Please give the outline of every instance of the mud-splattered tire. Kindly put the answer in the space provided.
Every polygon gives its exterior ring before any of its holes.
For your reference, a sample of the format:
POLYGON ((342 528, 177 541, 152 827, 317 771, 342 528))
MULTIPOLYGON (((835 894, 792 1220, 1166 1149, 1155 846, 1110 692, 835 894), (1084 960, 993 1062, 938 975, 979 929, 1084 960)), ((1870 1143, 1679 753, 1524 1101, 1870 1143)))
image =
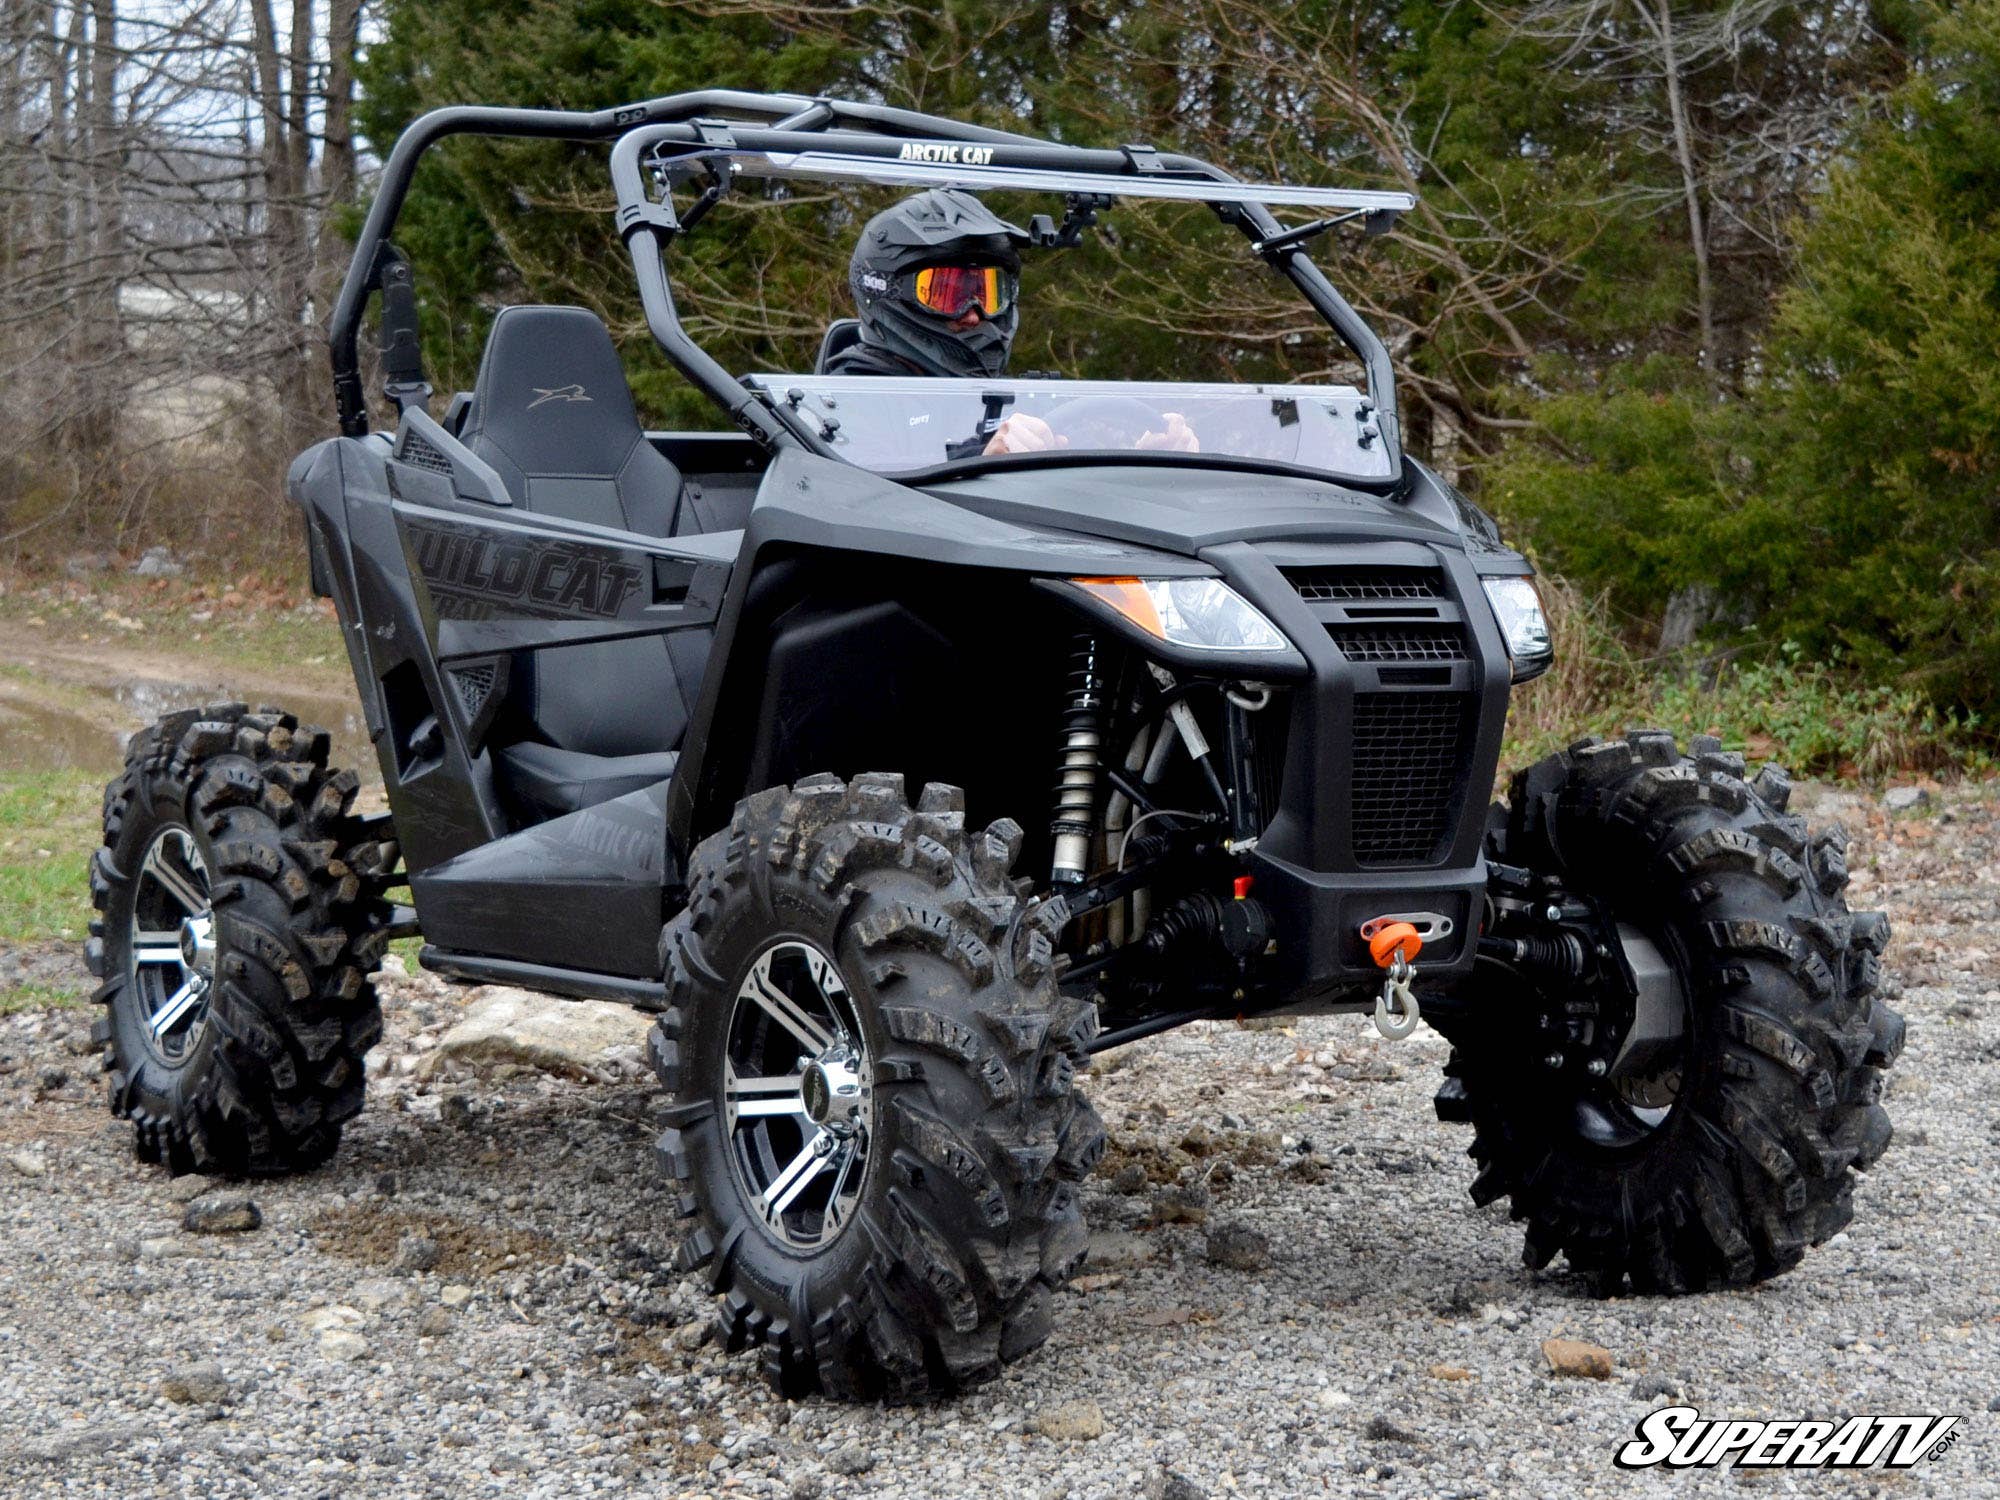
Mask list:
POLYGON ((1526 1221, 1526 1264, 1539 1269, 1560 1252, 1594 1292, 1671 1293, 1754 1282, 1785 1271, 1851 1219, 1852 1170, 1874 1164, 1891 1139, 1880 1074, 1902 1050, 1904 1021, 1875 995, 1888 924, 1882 914, 1847 912, 1845 835, 1837 826, 1814 833, 1787 811, 1790 778, 1773 766, 1746 782, 1742 758, 1699 736, 1685 758, 1664 732, 1635 732, 1618 741, 1585 740, 1517 775, 1488 851, 1494 860, 1559 874, 1569 891, 1608 902, 1618 917, 1654 931, 1687 992, 1688 1029, 1678 1092, 1663 1122, 1644 1139, 1615 1149, 1580 1136, 1571 1098, 1537 1062, 1537 1037, 1499 1017, 1450 1025, 1454 1048, 1437 1104, 1439 1118, 1473 1124, 1477 1202, 1510 1197, 1513 1218, 1526 1221))
MULTIPOLYGON (((363 1105, 365 1054, 382 1032, 371 976, 384 953, 389 907, 380 892, 398 854, 392 841, 350 813, 358 782, 353 772, 328 769, 329 736, 285 713, 236 703, 174 713, 132 738, 123 772, 105 788, 102 843, 89 877, 95 911, 85 952, 106 1014, 97 1022, 113 1113, 133 1120, 137 1155, 179 1172, 264 1176, 312 1168, 334 1153, 343 1123, 363 1105), (202 895, 213 936, 199 1003, 186 1007, 188 1020, 166 1033, 155 1030, 164 1012, 147 965, 158 963, 165 932, 148 948, 142 928, 183 914, 202 895), (165 878, 144 874, 150 854, 170 850, 165 878), (177 906, 147 883, 186 893, 177 906)), ((159 986, 186 980, 187 968, 159 986)))
POLYGON ((1096 1026, 1093 1007, 1060 996, 1047 924, 1007 879, 1022 833, 1008 820, 968 834, 957 789, 930 784, 912 809, 900 775, 867 774, 848 783, 823 775, 749 797, 728 827, 702 844, 691 859, 689 904, 663 934, 667 1008, 651 1037, 652 1061, 673 1102, 658 1153, 690 1231, 679 1255, 683 1270, 700 1272, 717 1295, 720 1337, 728 1349, 762 1346, 766 1376, 787 1395, 906 1399, 943 1394, 986 1380, 1048 1338, 1055 1294, 1081 1260, 1086 1242, 1078 1188, 1103 1151, 1104 1130, 1073 1084, 1096 1026), (750 1147, 724 1102, 724 1070, 735 1080, 733 1013, 762 956, 788 946, 830 959, 859 1028, 872 1094, 860 1181, 837 1231, 817 1247, 786 1242, 746 1184, 750 1147))

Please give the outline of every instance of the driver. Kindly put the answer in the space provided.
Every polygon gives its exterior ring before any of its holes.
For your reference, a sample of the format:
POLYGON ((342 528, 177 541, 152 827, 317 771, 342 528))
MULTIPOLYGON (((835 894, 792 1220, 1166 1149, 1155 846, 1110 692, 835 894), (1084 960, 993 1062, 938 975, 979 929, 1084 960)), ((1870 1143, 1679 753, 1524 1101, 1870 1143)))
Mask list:
POLYGON ((933 189, 918 194, 876 215, 865 225, 850 262, 849 283, 861 325, 859 341, 836 353, 826 366, 828 374, 992 379, 1004 375, 1017 325, 1016 295, 1021 267, 1016 247, 1029 241, 1026 231, 993 215, 975 196, 957 189, 933 189))
MULTIPOLYGON (((826 373, 836 375, 994 378, 1004 375, 1018 323, 1019 246, 1032 242, 1027 231, 994 215, 976 196, 958 189, 939 188, 921 192, 874 216, 864 227, 851 258, 849 284, 860 322, 860 338, 828 359, 826 373)), ((1045 420, 1025 413, 1003 418, 984 447, 987 454, 1025 453, 1068 445, 1045 420)), ((1199 441, 1180 413, 1165 413, 1165 432, 1144 432, 1135 447, 1198 452, 1199 441)))

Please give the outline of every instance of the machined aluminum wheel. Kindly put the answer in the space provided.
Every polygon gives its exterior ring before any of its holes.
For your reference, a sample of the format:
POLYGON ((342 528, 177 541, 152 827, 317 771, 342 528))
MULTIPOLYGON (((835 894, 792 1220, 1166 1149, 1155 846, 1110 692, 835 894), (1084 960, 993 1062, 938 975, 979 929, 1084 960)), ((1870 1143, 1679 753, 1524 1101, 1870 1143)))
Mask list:
POLYGON ((206 1021, 215 976, 216 921, 212 906, 210 871, 190 830, 172 825, 160 829, 140 863, 133 900, 129 949, 134 990, 143 1016, 147 1043, 170 1065, 179 1061, 198 1040, 206 1021))
POLYGON ((852 996, 832 960, 813 943, 788 938, 770 945, 753 961, 738 987, 729 1023, 722 1086, 723 1113, 732 1165, 748 1200, 755 1204, 765 1228, 781 1242, 799 1249, 817 1249, 831 1243, 847 1225, 864 1187, 874 1120, 871 1062, 852 996))

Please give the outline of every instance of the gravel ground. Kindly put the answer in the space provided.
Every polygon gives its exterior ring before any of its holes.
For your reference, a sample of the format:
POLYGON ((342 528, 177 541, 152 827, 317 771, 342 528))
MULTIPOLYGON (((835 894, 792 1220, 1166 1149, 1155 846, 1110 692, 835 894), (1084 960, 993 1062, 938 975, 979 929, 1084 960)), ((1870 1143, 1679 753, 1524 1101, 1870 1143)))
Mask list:
POLYGON ((1745 1294, 1589 1302, 1559 1273, 1525 1273, 1505 1211, 1471 1206, 1462 1131, 1435 1123, 1428 1105, 1446 1049, 1432 1033, 1389 1045, 1356 1019, 1305 1020, 1286 1030, 1199 1026, 1102 1059, 1090 1086, 1115 1140, 1090 1201, 1096 1248, 1048 1346, 1000 1381, 948 1406, 877 1410, 775 1400, 743 1357, 707 1345, 703 1299, 674 1275, 648 1156, 658 1103, 630 1058, 585 1081, 499 1064, 464 1073, 424 1062, 468 996, 425 975, 386 983, 390 1035, 371 1061, 370 1103, 332 1168, 290 1182, 243 1186, 172 1179, 131 1161, 127 1128, 106 1118, 81 1010, 25 1012, 0 1025, 0 1494, 378 1495, 1163 1496, 1680 1494, 1711 1479, 1616 1470, 1611 1456, 1646 1412, 1682 1397, 1712 1416, 1790 1417, 1943 1411, 1964 1417, 1952 1451, 1903 1474, 1741 1473, 1733 1482, 1768 1493, 1996 1493, 2000 1262, 1992 1158, 2000 1133, 2000 800, 1968 790, 1893 820, 1851 793, 1818 796, 1855 833, 1856 905, 1888 907, 1897 924, 1887 972, 1912 1031, 1891 1092, 1898 1143, 1859 1190, 1856 1223, 1789 1276, 1745 1294), (1553 1336, 1591 1340, 1611 1353, 1608 1380, 1551 1378, 1540 1347, 1553 1336))

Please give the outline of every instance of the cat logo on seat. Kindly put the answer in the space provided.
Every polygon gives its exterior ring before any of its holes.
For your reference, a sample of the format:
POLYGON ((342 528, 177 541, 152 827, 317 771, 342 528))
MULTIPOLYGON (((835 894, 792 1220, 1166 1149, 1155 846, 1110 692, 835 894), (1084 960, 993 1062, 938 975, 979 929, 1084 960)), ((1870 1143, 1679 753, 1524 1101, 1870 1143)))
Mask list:
POLYGON ((578 382, 556 388, 535 388, 536 398, 527 405, 530 411, 548 402, 587 403, 592 400, 578 382))

